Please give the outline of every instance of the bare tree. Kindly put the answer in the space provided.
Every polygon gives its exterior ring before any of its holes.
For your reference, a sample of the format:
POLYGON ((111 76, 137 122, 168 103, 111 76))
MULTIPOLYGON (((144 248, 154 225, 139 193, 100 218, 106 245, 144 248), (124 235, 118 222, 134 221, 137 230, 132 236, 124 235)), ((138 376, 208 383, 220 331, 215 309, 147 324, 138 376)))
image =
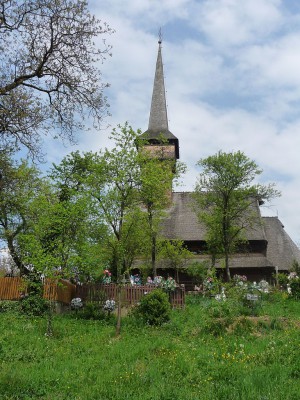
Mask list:
POLYGON ((75 130, 85 128, 85 116, 91 118, 95 128, 99 128, 102 120, 107 111, 107 104, 102 90, 108 85, 102 82, 99 65, 111 51, 103 38, 101 49, 96 46, 95 41, 100 34, 106 36, 113 31, 106 23, 102 23, 89 13, 86 0, 0 0, 0 149, 19 149, 25 146, 32 155, 38 154, 41 142, 41 135, 50 133, 73 142, 75 130))

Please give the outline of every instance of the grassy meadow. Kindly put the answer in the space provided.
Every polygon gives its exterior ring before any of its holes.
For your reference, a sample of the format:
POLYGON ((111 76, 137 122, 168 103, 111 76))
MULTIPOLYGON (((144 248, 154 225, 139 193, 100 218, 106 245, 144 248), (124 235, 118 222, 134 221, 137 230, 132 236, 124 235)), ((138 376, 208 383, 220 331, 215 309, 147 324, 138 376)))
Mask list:
POLYGON ((56 315, 53 321, 54 335, 49 338, 45 336, 47 322, 45 317, 29 317, 12 311, 0 312, 0 400, 27 400, 31 399, 56 400, 109 400, 113 399, 174 400, 216 399, 233 400, 298 400, 300 396, 300 302, 285 298, 280 294, 270 295, 261 302, 259 309, 247 313, 241 311, 233 301, 219 303, 215 300, 194 296, 188 296, 185 310, 172 310, 171 321, 160 327, 146 326, 131 316, 123 317, 121 337, 115 337, 115 318, 99 321, 81 319, 72 314, 56 315))

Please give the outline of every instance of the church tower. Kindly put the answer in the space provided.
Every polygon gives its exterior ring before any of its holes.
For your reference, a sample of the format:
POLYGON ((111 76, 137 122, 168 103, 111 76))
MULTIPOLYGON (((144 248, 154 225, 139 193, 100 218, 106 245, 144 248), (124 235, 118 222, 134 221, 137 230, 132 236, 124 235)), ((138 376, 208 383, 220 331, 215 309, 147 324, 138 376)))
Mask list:
POLYGON ((167 160, 174 161, 173 168, 175 168, 176 160, 179 159, 179 143, 178 138, 173 135, 169 130, 168 123, 164 78, 161 45, 162 41, 160 37, 158 43, 159 45, 155 73, 151 105, 148 129, 141 135, 141 139, 147 141, 143 148, 151 153, 151 155, 162 160, 167 160))

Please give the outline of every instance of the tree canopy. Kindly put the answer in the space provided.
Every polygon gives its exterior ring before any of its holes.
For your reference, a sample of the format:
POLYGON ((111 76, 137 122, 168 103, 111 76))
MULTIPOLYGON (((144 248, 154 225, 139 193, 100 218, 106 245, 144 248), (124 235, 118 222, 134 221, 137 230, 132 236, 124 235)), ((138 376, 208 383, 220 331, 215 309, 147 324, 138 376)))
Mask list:
POLYGON ((207 230, 206 238, 209 250, 214 259, 217 255, 222 255, 225 259, 226 275, 228 280, 230 280, 230 272, 229 257, 236 249, 239 243, 246 240, 245 232, 247 228, 251 228, 255 223, 260 223, 255 206, 259 202, 267 201, 279 195, 273 184, 266 185, 256 184, 254 181, 256 177, 260 175, 262 171, 254 161, 249 159, 244 153, 240 151, 229 153, 219 151, 217 154, 200 160, 198 164, 202 169, 196 185, 195 191, 199 218, 205 223, 207 230))
POLYGON ((110 34, 112 30, 106 23, 98 20, 89 12, 86 0, 2 0, 0 6, 0 135, 1 141, 0 150, 18 149, 24 146, 33 156, 39 153, 42 133, 56 135, 72 140, 76 129, 82 129, 85 125, 84 117, 87 115, 97 129, 107 110, 107 103, 102 91, 107 84, 102 82, 99 65, 110 52, 110 48, 103 39, 101 50, 95 43, 98 36, 110 34))

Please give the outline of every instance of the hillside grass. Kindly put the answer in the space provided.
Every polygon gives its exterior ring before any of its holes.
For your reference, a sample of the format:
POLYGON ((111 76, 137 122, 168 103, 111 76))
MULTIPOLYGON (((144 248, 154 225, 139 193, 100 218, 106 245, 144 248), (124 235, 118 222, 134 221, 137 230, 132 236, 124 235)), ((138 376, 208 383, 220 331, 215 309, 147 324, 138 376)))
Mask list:
POLYGON ((27 317, 14 312, 0 312, 0 400, 27 400, 31 399, 56 400, 104 400, 115 399, 172 400, 176 399, 189 400, 201 399, 206 400, 222 399, 227 400, 299 400, 300 393, 300 302, 284 298, 279 294, 264 299, 255 315, 242 315, 231 301, 218 303, 213 299, 207 299, 197 296, 187 298, 187 304, 185 310, 174 310, 170 322, 160 327, 145 326, 135 319, 128 317, 123 318, 121 337, 115 338, 115 321, 93 321, 78 319, 72 315, 56 315, 53 320, 54 336, 50 338, 45 337, 47 322, 43 317, 27 317))

